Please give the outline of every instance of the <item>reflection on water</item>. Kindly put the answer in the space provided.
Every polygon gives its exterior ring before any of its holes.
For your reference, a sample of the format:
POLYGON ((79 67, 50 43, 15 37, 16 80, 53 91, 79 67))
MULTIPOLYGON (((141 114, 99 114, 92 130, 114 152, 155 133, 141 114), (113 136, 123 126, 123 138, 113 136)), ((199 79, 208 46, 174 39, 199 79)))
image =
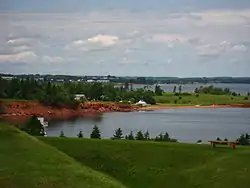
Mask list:
POLYGON ((145 112, 136 112, 124 113, 120 112, 108 113, 92 118, 76 118, 66 121, 51 121, 46 129, 48 136, 59 136, 62 129, 67 137, 76 137, 79 131, 83 131, 84 137, 89 137, 90 134, 94 125, 98 125, 102 133, 102 138, 110 138, 114 133, 115 129, 120 128, 122 129, 124 134, 128 134, 132 130, 135 132, 139 130, 145 131, 149 131, 152 137, 156 137, 159 133, 167 131, 172 137, 176 138, 180 141, 189 142, 195 142, 198 140, 207 140, 214 139, 218 137, 231 139, 235 139, 242 133, 250 132, 250 108, 227 108, 221 109, 217 108, 199 109, 196 108, 192 109, 169 109, 145 112))

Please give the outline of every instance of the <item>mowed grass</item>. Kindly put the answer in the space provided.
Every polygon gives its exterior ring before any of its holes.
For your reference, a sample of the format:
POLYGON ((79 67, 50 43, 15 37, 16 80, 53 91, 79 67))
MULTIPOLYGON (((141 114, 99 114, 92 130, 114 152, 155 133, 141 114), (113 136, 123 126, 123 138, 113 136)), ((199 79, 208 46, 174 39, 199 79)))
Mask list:
POLYGON ((0 188, 34 188, 32 187, 41 188, 93 188, 119 188, 124 187, 120 183, 109 177, 93 170, 85 166, 53 147, 44 143, 39 140, 24 133, 13 127, 0 123, 0 188))
POLYGON ((246 97, 242 96, 238 96, 220 95, 200 94, 197 97, 196 94, 191 93, 193 94, 190 95, 176 96, 172 93, 164 93, 163 96, 155 96, 156 101, 157 103, 161 103, 175 105, 211 105, 215 104, 219 105, 236 104, 243 104, 248 102, 249 104, 250 100, 250 99, 246 100, 243 99, 246 97))
POLYGON ((170 188, 220 188, 224 187, 229 188, 250 188, 250 162, 249 164, 250 151, 250 147, 239 147, 234 150, 224 146, 213 149, 208 145, 185 144, 175 143, 158 143, 150 142, 128 141, 98 140, 71 138, 54 138, 44 137, 40 139, 66 153, 70 156, 96 170, 109 174, 121 182, 128 187, 133 188, 161 188, 165 187, 170 188))

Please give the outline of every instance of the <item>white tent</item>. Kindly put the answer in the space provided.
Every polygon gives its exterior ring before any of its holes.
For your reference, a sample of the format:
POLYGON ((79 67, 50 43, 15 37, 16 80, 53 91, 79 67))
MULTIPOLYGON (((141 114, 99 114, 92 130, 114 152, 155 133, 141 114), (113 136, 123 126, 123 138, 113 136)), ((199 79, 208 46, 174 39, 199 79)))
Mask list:
POLYGON ((143 106, 147 106, 148 104, 144 101, 140 100, 140 101, 136 103, 136 105, 143 106))

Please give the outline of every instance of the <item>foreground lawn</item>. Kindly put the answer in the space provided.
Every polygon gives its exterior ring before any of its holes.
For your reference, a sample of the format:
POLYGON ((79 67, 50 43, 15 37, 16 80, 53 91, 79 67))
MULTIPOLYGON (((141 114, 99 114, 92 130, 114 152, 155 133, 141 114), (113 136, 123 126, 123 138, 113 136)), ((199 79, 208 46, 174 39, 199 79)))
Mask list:
POLYGON ((56 138, 42 137, 41 140, 55 147, 84 164, 96 170, 104 172, 114 177, 128 187, 135 188, 161 188, 165 187, 172 188, 220 188, 224 187, 229 188, 249 188, 250 182, 250 162, 249 164, 250 151, 250 147, 239 147, 234 150, 224 146, 213 149, 208 145, 185 144, 175 143, 159 143, 149 142, 127 141, 98 140, 71 138, 56 138))
POLYGON ((250 100, 244 100, 245 97, 243 96, 238 96, 220 95, 200 94, 197 96, 193 92, 191 95, 185 96, 176 96, 172 93, 164 93, 163 96, 155 96, 155 99, 157 103, 162 103, 172 105, 211 105, 216 104, 220 105, 227 104, 243 104, 249 102, 250 102, 250 100))
POLYGON ((120 188, 124 186, 112 179, 77 162, 72 158, 52 147, 22 132, 15 128, 0 123, 0 188, 53 188, 101 188, 99 187, 108 188, 120 188))

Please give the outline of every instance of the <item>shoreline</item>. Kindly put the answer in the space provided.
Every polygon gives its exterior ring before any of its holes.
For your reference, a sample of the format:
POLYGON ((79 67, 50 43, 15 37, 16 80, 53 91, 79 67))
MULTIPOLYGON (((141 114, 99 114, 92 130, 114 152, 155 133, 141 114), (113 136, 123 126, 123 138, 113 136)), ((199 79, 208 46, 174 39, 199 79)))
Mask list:
POLYGON ((165 104, 155 105, 144 107, 140 107, 133 105, 122 104, 116 103, 94 102, 88 102, 80 104, 77 109, 71 109, 66 107, 62 108, 57 108, 50 106, 46 106, 38 102, 26 101, 18 102, 3 102, 2 105, 4 109, 5 113, 0 115, 0 120, 4 120, 11 123, 16 124, 21 124, 28 120, 30 116, 35 115, 40 117, 44 117, 47 120, 59 119, 60 120, 66 120, 71 118, 78 117, 94 118, 103 113, 114 112, 126 112, 147 111, 151 111, 165 109, 177 109, 206 108, 250 108, 250 104, 242 104, 220 105, 209 105, 205 106, 197 105, 171 105, 165 104))

